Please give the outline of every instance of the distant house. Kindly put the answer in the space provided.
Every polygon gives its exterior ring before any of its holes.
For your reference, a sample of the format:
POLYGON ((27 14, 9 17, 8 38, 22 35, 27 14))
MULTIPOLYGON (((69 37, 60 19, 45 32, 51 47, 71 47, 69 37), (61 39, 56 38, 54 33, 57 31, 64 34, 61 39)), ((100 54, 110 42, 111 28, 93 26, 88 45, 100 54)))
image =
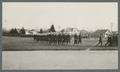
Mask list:
POLYGON ((100 33, 103 37, 107 37, 107 36, 112 34, 110 30, 106 29, 99 29, 101 30, 96 30, 94 33, 95 38, 96 37, 99 37, 100 35, 100 33))
POLYGON ((34 29, 31 30, 25 29, 25 34, 28 35, 35 35, 39 33, 40 32, 34 29))
POLYGON ((83 37, 87 38, 89 34, 89 32, 85 30, 80 30, 80 33, 83 37))
POLYGON ((44 28, 43 33, 49 33, 50 31, 50 29, 45 29, 44 28))
POLYGON ((67 29, 63 29, 59 32, 65 33, 72 34, 79 34, 81 32, 76 28, 65 28, 67 29))
POLYGON ((25 34, 28 35, 33 35, 33 33, 29 30, 25 30, 25 34))

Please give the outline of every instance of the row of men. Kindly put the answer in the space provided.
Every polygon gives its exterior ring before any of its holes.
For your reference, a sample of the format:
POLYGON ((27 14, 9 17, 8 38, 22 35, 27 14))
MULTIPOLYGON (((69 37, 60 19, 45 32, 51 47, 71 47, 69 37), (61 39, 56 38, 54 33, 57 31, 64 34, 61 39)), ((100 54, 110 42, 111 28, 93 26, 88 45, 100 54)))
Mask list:
POLYGON ((34 40, 39 41, 46 41, 50 44, 69 44, 70 43, 72 38, 74 38, 74 44, 78 44, 82 43, 82 36, 80 35, 74 34, 76 35, 63 34, 57 34, 59 35, 53 34, 49 34, 47 35, 34 35, 34 40))

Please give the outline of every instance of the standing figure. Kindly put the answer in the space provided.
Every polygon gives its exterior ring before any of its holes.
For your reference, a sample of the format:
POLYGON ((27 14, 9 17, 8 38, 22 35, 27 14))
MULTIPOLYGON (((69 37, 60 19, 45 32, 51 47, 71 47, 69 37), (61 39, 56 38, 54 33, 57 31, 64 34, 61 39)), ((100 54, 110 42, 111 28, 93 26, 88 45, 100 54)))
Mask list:
POLYGON ((48 41, 49 46, 50 44, 50 34, 47 35, 48 39, 47 37, 48 41))
POLYGON ((80 34, 79 33, 78 40, 78 45, 80 43, 81 45, 82 41, 82 38, 80 34))
POLYGON ((102 47, 102 35, 101 33, 99 37, 99 41, 97 45, 98 47, 99 43, 102 47))
POLYGON ((77 34, 75 34, 74 37, 74 44, 77 44, 77 34))
POLYGON ((57 43, 59 46, 60 40, 60 34, 58 34, 57 37, 57 43))
POLYGON ((67 38, 67 44, 71 43, 70 42, 70 35, 68 33, 67 38))
POLYGON ((107 41, 105 45, 106 46, 111 46, 112 39, 111 36, 109 36, 107 37, 107 41))

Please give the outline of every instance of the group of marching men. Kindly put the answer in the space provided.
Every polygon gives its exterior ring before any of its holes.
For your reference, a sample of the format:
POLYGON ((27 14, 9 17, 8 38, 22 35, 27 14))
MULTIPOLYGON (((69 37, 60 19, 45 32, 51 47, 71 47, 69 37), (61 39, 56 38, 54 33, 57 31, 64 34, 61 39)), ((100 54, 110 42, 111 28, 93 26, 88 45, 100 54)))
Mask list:
POLYGON ((34 35, 34 40, 39 41, 45 41, 49 43, 51 45, 55 44, 60 45, 66 45, 71 43, 71 39, 73 43, 74 44, 78 44, 82 43, 82 37, 79 33, 79 35, 75 34, 74 35, 64 34, 49 34, 45 35, 34 35), (74 39, 73 40, 73 38, 74 38, 74 39))
MULTIPOLYGON (((71 44, 71 41, 73 45, 76 45, 77 43, 77 45, 82 43, 82 38, 81 34, 76 34, 72 35, 68 34, 48 34, 46 35, 34 35, 34 40, 38 41, 42 41, 43 42, 44 41, 48 43, 50 45, 66 45, 71 44)), ((109 35, 107 38, 107 40, 104 46, 113 46, 113 45, 117 46, 117 35, 109 35)), ((103 46, 103 38, 101 34, 100 34, 98 42, 96 46, 101 45, 99 46, 103 46)))

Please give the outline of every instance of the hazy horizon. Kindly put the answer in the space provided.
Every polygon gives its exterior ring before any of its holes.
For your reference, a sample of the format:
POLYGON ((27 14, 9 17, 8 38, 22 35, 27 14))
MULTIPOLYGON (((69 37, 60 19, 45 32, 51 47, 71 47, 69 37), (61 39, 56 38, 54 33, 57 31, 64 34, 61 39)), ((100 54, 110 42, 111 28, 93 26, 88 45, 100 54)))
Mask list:
POLYGON ((81 30, 83 29, 86 30, 90 31, 94 31, 98 29, 107 29, 111 30, 111 25, 113 31, 118 31, 118 11, 117 2, 99 3, 86 3, 82 2, 76 3, 66 3, 60 2, 62 3, 54 2, 56 3, 50 2, 51 3, 45 2, 37 2, 39 3, 33 2, 34 3, 22 2, 18 3, 14 2, 4 2, 3 5, 3 28, 7 29, 16 28, 21 28, 23 27, 27 29, 42 29, 40 28, 46 29, 51 28, 49 27, 53 24, 55 25, 55 29, 58 30, 63 29, 68 27, 77 28, 81 30), (112 26, 111 24, 112 22, 112 26))

